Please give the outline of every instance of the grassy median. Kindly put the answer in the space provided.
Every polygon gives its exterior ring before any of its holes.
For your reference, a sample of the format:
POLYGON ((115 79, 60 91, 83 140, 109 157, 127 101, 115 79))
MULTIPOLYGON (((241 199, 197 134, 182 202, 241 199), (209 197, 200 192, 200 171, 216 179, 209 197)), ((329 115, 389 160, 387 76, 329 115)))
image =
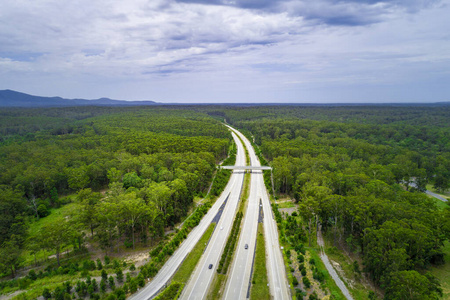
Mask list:
POLYGON ((214 230, 216 224, 212 222, 201 238, 184 260, 180 267, 173 277, 173 281, 176 282, 186 283, 193 272, 205 249, 207 245, 206 245, 212 234, 214 230))
POLYGON ((255 259, 253 269, 253 273, 252 284, 251 288, 250 299, 270 299, 270 292, 268 284, 267 270, 266 265, 266 259, 265 240, 263 231, 263 224, 259 222, 258 227, 257 241, 255 259))

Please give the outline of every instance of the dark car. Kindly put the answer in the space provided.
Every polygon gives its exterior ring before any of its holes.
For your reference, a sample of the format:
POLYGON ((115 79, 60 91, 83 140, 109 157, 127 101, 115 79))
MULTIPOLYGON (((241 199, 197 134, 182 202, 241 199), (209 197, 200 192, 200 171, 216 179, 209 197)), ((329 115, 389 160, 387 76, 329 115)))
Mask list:
POLYGON ((245 249, 248 249, 248 244, 245 244, 245 249))
POLYGON ((208 269, 212 269, 213 265, 214 264, 209 264, 208 269))

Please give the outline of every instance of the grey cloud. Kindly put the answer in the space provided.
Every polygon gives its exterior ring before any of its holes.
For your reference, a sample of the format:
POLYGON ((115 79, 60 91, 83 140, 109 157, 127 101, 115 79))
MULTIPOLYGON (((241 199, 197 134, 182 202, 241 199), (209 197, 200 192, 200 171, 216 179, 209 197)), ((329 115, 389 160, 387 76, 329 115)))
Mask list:
POLYGON ((440 0, 388 0, 384 1, 376 0, 317 0, 313 1, 299 0, 200 0, 179 0, 176 2, 229 6, 247 9, 255 9, 264 11, 268 13, 287 13, 294 16, 302 17, 308 20, 314 20, 318 22, 330 25, 355 26, 371 24, 382 21, 386 16, 396 10, 402 10, 413 13, 442 1, 440 0))

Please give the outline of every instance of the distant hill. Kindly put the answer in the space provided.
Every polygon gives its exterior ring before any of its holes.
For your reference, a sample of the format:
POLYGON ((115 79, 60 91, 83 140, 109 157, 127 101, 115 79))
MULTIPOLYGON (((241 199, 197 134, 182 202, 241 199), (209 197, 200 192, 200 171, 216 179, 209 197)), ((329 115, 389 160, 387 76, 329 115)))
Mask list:
POLYGON ((151 101, 133 101, 115 100, 107 98, 102 98, 93 100, 79 99, 66 99, 59 97, 45 97, 35 96, 11 90, 0 90, 0 107, 58 107, 81 106, 133 106, 154 105, 158 103, 151 101))

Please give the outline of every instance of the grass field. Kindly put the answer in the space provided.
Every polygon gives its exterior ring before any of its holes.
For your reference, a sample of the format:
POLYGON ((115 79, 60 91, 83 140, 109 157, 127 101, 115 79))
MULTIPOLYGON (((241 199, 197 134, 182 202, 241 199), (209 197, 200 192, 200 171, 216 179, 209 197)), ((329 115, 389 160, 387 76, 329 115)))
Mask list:
POLYGON ((268 285, 267 271, 266 264, 266 259, 265 242, 263 230, 263 225, 261 222, 258 226, 257 241, 255 258, 253 270, 253 274, 251 290, 250 299, 265 299, 270 300, 270 291, 268 285))
POLYGON ((286 208, 293 208, 298 206, 293 202, 290 200, 279 200, 277 201, 278 207, 279 209, 286 208))
MULTIPOLYGON (((24 299, 36 299, 43 295, 44 288, 48 288, 50 290, 54 290, 58 286, 67 281, 71 281, 73 285, 77 279, 76 277, 68 275, 58 275, 56 276, 48 277, 41 279, 39 279, 33 282, 27 287, 26 292, 20 294, 11 298, 15 300, 15 299, 19 300, 24 299)), ((5 291, 5 295, 9 292, 5 291)))
MULTIPOLYGON (((77 204, 73 203, 68 204, 56 209, 51 209, 51 213, 46 217, 38 220, 31 223, 28 231, 30 239, 38 236, 44 226, 55 223, 62 222, 66 216, 71 215, 76 209, 77 204)), ((29 266, 34 265, 35 261, 35 256, 27 251, 24 251, 23 257, 24 261, 23 266, 29 266)), ((44 250, 36 253, 36 260, 39 262, 47 259, 49 255, 53 254, 44 250)), ((72 248, 72 246, 69 247, 72 248)))
POLYGON ((206 248, 206 244, 211 236, 214 230, 216 224, 212 223, 205 232, 194 248, 192 250, 187 256, 174 276, 173 281, 177 282, 186 283, 194 270, 203 253, 204 249, 206 248))

